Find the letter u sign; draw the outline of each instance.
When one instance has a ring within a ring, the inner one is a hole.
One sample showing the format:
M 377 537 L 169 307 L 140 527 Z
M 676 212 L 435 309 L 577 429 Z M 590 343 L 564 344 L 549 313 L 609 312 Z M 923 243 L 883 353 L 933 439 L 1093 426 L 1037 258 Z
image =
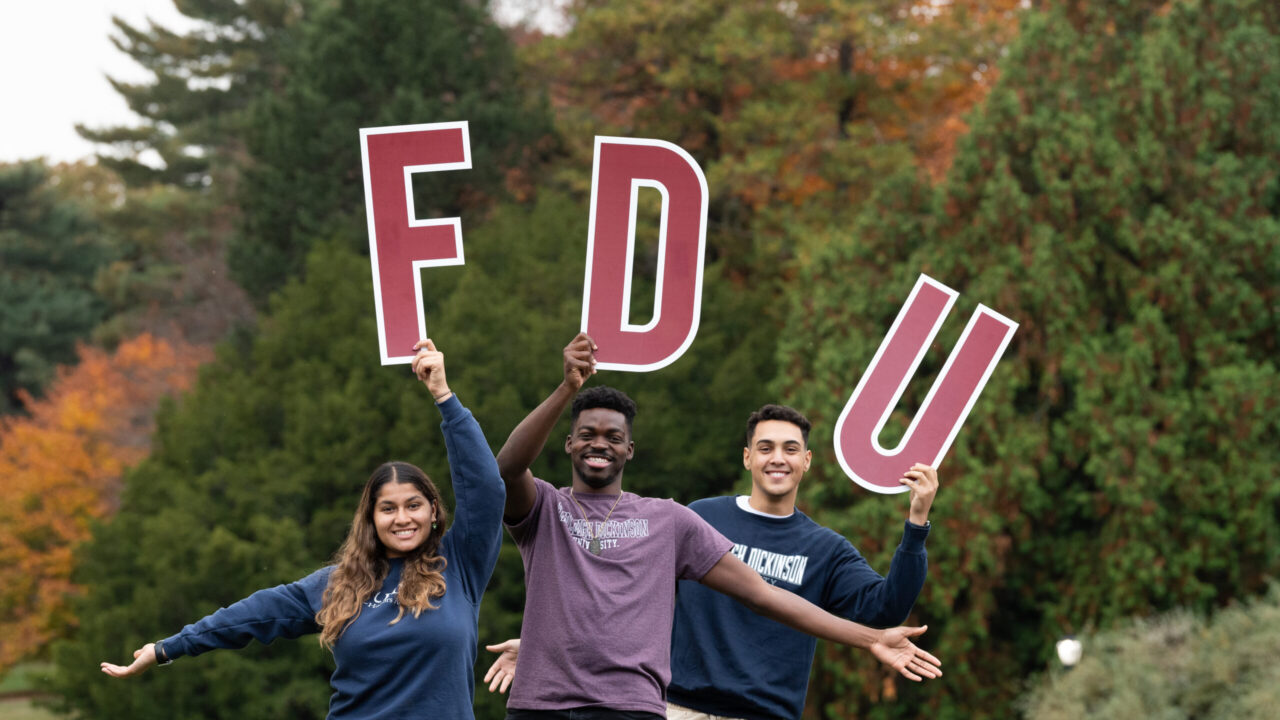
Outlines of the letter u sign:
M 985 306 L 978 306 L 898 446 L 885 450 L 877 439 L 954 303 L 958 292 L 922 274 L 843 410 L 835 428 L 835 451 L 842 468 L 853 481 L 869 490 L 889 495 L 910 490 L 897 481 L 916 461 L 938 467 L 1017 328 L 1017 324 Z

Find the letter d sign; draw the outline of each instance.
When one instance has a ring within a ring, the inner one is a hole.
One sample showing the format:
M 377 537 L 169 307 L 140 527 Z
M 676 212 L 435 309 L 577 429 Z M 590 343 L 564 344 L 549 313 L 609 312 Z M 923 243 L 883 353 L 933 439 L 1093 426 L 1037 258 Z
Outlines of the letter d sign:
M 699 322 L 708 195 L 706 180 L 699 166 L 685 150 L 665 141 L 596 136 L 582 319 L 582 329 L 598 344 L 597 368 L 645 372 L 659 369 L 677 360 L 693 341 Z M 657 189 L 662 197 L 654 317 L 642 326 L 630 322 L 630 302 L 634 252 L 637 196 L 641 187 Z

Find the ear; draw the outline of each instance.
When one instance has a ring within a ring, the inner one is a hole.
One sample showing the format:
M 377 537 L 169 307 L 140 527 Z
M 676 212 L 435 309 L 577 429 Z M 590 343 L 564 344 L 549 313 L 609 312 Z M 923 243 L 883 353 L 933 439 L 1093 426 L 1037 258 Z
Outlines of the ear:
M 748 447 L 743 447 L 743 465 L 746 469 L 750 470 L 750 461 L 751 449 Z
M 572 434 L 566 435 L 564 445 L 564 449 L 566 454 L 571 454 L 571 442 Z
M 634 457 L 635 447 L 634 441 L 629 440 L 628 443 L 627 459 L 630 460 Z
M 812 450 L 806 449 L 805 454 L 804 469 L 807 473 L 810 467 L 812 458 Z

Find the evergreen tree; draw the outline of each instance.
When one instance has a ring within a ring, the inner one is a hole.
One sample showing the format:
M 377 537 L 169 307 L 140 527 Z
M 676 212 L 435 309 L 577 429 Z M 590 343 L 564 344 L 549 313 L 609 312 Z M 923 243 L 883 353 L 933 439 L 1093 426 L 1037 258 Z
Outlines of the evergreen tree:
M 81 205 L 65 197 L 53 187 L 58 178 L 39 161 L 0 166 L 0 415 L 19 409 L 21 392 L 37 394 L 53 376 L 57 364 L 75 360 L 75 343 L 87 341 L 91 331 L 103 317 L 104 305 L 93 289 L 94 276 L 113 257 L 112 247 L 100 237 L 96 223 Z
M 302 20 L 313 0 L 174 0 L 177 10 L 196 23 L 194 28 L 182 34 L 152 22 L 145 29 L 113 17 L 117 33 L 111 41 L 154 76 L 150 81 L 135 83 L 110 80 L 132 110 L 142 118 L 142 125 L 102 128 L 76 127 L 86 139 L 111 147 L 98 158 L 135 187 L 157 182 L 199 189 L 209 180 L 209 172 L 216 166 L 239 162 L 244 151 L 240 139 L 247 106 L 278 83 L 280 51 L 287 46 L 290 27 Z M 153 167 L 154 158 L 144 157 L 149 150 L 159 156 L 161 167 Z
M 487 3 L 468 0 L 405 2 L 401 0 L 342 0 L 321 6 L 299 30 L 284 58 L 280 89 L 261 100 L 254 109 L 246 137 L 251 159 L 238 197 L 244 213 L 243 231 L 231 247 L 230 264 L 237 279 L 259 303 L 301 269 L 312 238 L 346 236 L 354 248 L 367 247 L 358 129 L 366 127 L 469 120 L 473 169 L 466 172 L 428 173 L 415 178 L 415 206 L 420 217 L 453 216 L 465 208 L 478 208 L 503 193 L 505 179 L 535 156 L 535 143 L 551 130 L 545 111 L 524 98 L 509 40 L 490 18 Z
M 1080 5 L 1031 15 L 940 191 L 910 173 L 888 180 L 851 231 L 835 230 L 805 276 L 780 353 L 785 393 L 814 418 L 815 470 L 801 489 L 801 504 L 858 544 L 879 568 L 887 564 L 901 524 L 906 499 L 866 495 L 841 475 L 831 448 L 834 421 L 919 273 L 925 272 L 962 292 L 954 313 L 890 421 L 882 443 L 895 446 L 976 303 L 983 301 L 1022 324 L 943 465 L 930 548 L 932 571 L 912 620 L 931 625 L 924 643 L 946 663 L 943 680 L 901 690 L 865 659 L 836 648 L 824 648 L 809 707 L 816 717 L 912 717 L 923 710 L 939 718 L 1008 717 L 1022 676 L 1042 666 L 1060 635 L 1179 605 L 1202 611 L 1260 591 L 1280 567 L 1280 485 L 1280 380 L 1276 365 L 1280 253 L 1280 7 L 1268 1 L 1132 3 L 1123 7 Z

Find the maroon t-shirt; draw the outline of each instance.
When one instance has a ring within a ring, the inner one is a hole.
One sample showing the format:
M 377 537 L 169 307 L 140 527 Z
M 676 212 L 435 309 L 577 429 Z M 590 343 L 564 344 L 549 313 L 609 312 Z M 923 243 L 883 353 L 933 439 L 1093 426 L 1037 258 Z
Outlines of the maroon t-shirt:
M 595 707 L 666 714 L 665 691 L 670 679 L 670 644 L 677 579 L 700 580 L 732 547 L 732 543 L 692 511 L 670 499 L 648 498 L 625 492 L 617 495 L 574 494 L 575 505 L 566 487 L 558 489 L 536 478 L 536 500 L 529 515 L 508 528 L 522 555 L 525 567 L 526 597 L 519 665 L 507 707 L 540 710 Z M 587 550 L 593 537 L 600 540 L 601 552 L 598 556 Z

